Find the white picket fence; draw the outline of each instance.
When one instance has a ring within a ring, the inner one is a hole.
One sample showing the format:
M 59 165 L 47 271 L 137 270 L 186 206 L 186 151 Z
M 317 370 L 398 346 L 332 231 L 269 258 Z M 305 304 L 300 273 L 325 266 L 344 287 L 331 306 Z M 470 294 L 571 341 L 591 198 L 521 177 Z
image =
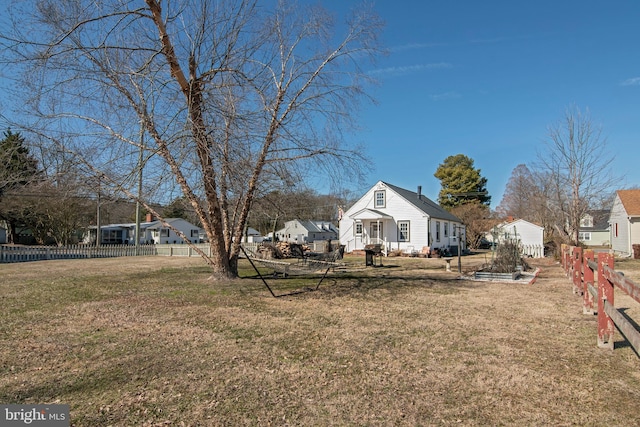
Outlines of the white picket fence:
M 26 246 L 0 245 L 0 263 L 9 263 L 48 260 L 117 257 L 144 256 L 177 256 L 196 257 L 201 255 L 191 246 L 186 244 L 164 244 L 160 245 L 141 245 L 137 251 L 134 245 L 103 245 L 99 247 L 86 245 L 54 246 Z M 211 256 L 211 246 L 205 243 L 193 245 L 209 256 Z M 260 243 L 243 243 L 244 248 L 254 254 Z M 325 242 L 320 242 L 312 247 L 314 251 L 323 251 Z
M 135 246 L 127 245 L 105 245 L 100 247 L 83 245 L 57 246 L 26 246 L 0 245 L 0 263 L 9 263 L 45 260 L 68 259 L 98 258 L 132 256 L 142 256 L 157 255 L 157 247 L 154 245 L 141 245 L 137 250 Z
M 544 251 L 544 246 L 540 245 L 521 245 L 522 254 L 529 257 L 536 258 L 542 258 L 545 256 Z

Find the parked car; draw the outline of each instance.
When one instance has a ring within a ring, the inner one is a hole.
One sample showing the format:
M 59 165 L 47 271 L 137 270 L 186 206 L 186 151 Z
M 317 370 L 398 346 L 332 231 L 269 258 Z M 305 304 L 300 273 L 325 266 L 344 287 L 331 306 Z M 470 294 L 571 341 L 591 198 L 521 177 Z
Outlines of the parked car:
M 491 249 L 493 246 L 493 242 L 490 241 L 484 238 L 481 238 L 478 245 L 478 249 Z

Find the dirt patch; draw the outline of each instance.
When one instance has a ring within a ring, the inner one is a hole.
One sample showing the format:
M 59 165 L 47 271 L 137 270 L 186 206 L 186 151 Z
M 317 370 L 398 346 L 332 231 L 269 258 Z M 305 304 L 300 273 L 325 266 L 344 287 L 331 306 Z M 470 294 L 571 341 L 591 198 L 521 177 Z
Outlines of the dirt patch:
M 361 268 L 365 258 L 346 259 L 352 269 L 329 275 L 319 290 L 277 299 L 271 297 L 258 278 L 248 278 L 226 283 L 207 282 L 208 270 L 199 259 L 151 257 L 141 258 L 35 262 L 2 266 L 0 281 L 0 401 L 15 403 L 69 403 L 73 425 L 450 425 L 632 425 L 640 423 L 635 404 L 640 396 L 640 360 L 618 334 L 616 351 L 597 349 L 595 317 L 582 315 L 582 305 L 560 267 L 551 260 L 535 261 L 541 271 L 535 285 L 464 281 L 444 270 L 444 260 L 388 258 L 380 268 Z M 306 285 L 303 277 L 270 280 L 278 292 Z M 483 259 L 464 259 L 464 271 Z

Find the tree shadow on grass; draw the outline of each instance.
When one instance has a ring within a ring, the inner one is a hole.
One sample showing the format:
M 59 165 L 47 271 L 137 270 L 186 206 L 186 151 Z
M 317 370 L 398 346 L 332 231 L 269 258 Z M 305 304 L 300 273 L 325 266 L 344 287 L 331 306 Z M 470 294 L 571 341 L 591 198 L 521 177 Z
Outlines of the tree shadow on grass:
M 262 277 L 257 275 L 247 276 L 243 278 L 258 282 L 263 278 L 277 298 L 294 296 L 316 298 L 329 298 L 353 295 L 361 295 L 380 290 L 400 293 L 420 289 L 428 289 L 437 293 L 456 293 L 466 289 L 477 288 L 486 284 L 461 280 L 456 277 L 444 277 L 415 270 L 407 271 L 399 270 L 400 266 L 394 265 L 389 265 L 359 271 L 337 272 L 330 273 L 319 283 L 323 273 L 286 276 L 262 275 Z

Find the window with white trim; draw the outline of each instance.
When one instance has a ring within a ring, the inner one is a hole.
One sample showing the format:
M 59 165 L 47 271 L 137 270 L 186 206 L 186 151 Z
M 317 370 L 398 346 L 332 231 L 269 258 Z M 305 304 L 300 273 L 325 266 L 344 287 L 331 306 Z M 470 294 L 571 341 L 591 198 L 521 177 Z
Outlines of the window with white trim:
M 593 218 L 592 216 L 587 214 L 581 219 L 580 224 L 581 227 L 593 227 Z
M 379 190 L 374 192 L 374 200 L 375 198 L 374 204 L 376 208 L 384 208 L 386 205 L 386 194 L 384 190 Z
M 398 241 L 401 242 L 406 242 L 410 241 L 410 222 L 408 221 L 398 221 Z
M 436 221 L 436 241 L 439 242 L 440 240 L 440 221 Z
M 355 235 L 357 236 L 361 236 L 363 233 L 363 226 L 362 222 L 356 222 L 355 225 Z
M 164 228 L 160 229 L 160 237 L 169 237 L 169 229 L 167 228 Z
M 579 240 L 582 241 L 590 241 L 591 239 L 591 232 L 579 232 Z
M 444 237 L 447 238 L 449 234 L 449 223 L 444 223 Z

